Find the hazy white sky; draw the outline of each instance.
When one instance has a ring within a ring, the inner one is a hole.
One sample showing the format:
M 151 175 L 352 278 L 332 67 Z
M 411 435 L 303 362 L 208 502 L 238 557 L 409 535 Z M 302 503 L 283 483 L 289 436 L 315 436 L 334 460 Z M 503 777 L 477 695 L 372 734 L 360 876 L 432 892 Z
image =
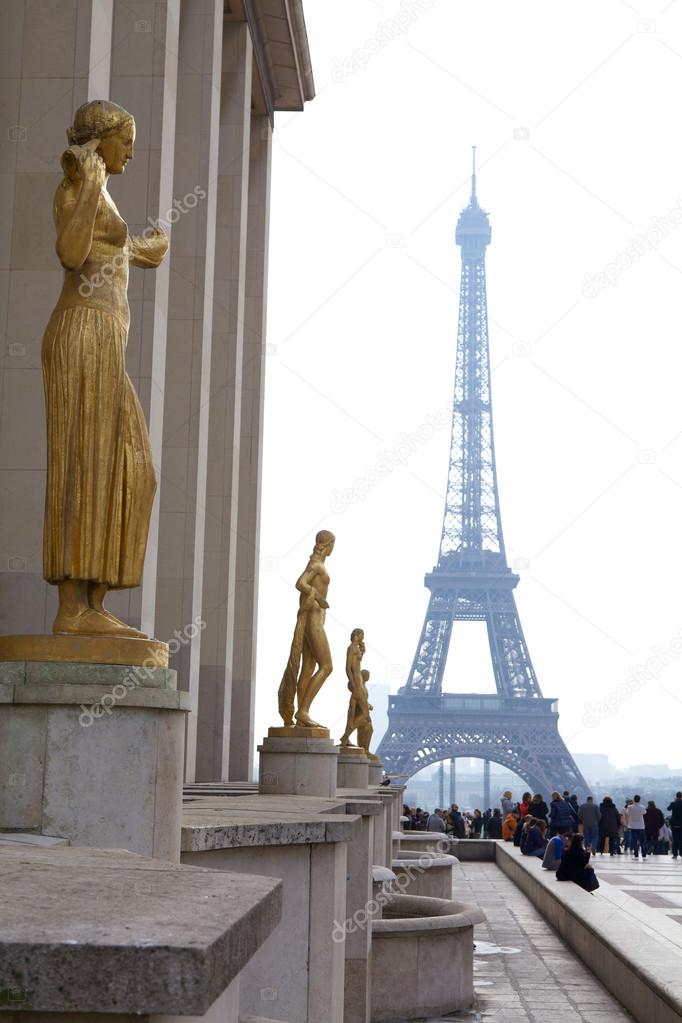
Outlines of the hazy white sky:
M 317 529 L 330 528 L 338 537 L 331 559 L 328 628 L 336 669 L 314 704 L 313 715 L 341 735 L 347 703 L 344 657 L 351 628 L 365 627 L 372 681 L 402 685 L 412 660 L 429 597 L 422 580 L 437 558 L 449 451 L 449 428 L 441 426 L 392 473 L 354 501 L 383 451 L 392 451 L 452 400 L 460 255 L 453 238 L 458 214 L 469 198 L 470 145 L 479 145 L 479 200 L 490 213 L 493 234 L 487 262 L 496 449 L 505 539 L 510 560 L 521 576 L 516 599 L 543 695 L 560 698 L 560 731 L 573 752 L 607 752 L 616 765 L 663 761 L 682 766 L 682 537 L 682 357 L 682 168 L 678 100 L 682 92 L 682 1 L 577 0 L 570 5 L 442 0 L 305 0 L 317 95 L 302 114 L 277 115 L 274 143 L 256 735 L 276 722 L 276 692 L 287 657 L 298 603 L 293 584 L 305 565 Z M 462 623 L 454 629 L 447 689 L 491 691 L 491 672 L 482 625 Z

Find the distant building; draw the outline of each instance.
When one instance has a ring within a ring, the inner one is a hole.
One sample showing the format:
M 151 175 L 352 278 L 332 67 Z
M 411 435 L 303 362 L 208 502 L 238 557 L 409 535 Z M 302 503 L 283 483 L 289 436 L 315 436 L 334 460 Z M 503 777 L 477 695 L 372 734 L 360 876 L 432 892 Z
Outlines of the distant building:
M 580 769 L 590 783 L 603 782 L 613 779 L 617 776 L 617 769 L 610 762 L 607 754 L 599 753 L 576 753 L 574 758 Z

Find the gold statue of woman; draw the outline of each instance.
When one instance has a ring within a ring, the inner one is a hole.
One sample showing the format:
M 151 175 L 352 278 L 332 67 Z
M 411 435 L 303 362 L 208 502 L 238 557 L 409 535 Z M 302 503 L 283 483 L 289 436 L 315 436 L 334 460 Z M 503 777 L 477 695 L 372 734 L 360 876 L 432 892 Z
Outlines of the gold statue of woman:
M 370 712 L 373 708 L 369 701 L 367 683 L 370 677 L 370 672 L 361 668 L 362 660 L 366 651 L 364 630 L 357 628 L 352 631 L 346 657 L 346 673 L 348 680 L 348 688 L 351 694 L 348 710 L 346 728 L 340 742 L 341 747 L 351 747 L 350 735 L 357 730 L 357 745 L 368 753 L 373 731 Z
M 329 606 L 326 599 L 330 580 L 324 561 L 333 551 L 335 538 L 331 532 L 323 530 L 317 533 L 315 545 L 305 570 L 296 582 L 296 587 L 301 594 L 296 625 L 289 658 L 279 689 L 278 697 L 279 711 L 286 727 L 294 726 L 294 717 L 297 724 L 306 727 L 323 727 L 310 718 L 310 705 L 324 682 L 333 670 L 330 649 L 324 627 L 326 610 Z M 294 716 L 294 697 L 296 697 L 297 709 Z
M 132 115 L 114 103 L 96 100 L 79 107 L 67 135 L 70 146 L 62 156 L 64 177 L 55 194 L 53 212 L 57 234 L 56 251 L 65 272 L 62 290 L 44 334 L 42 356 L 47 419 L 47 484 L 44 532 L 44 577 L 59 588 L 59 607 L 52 631 L 56 633 L 127 636 L 143 636 L 105 610 L 102 602 L 108 590 L 140 586 L 156 480 L 145 418 L 124 364 L 130 314 L 127 297 L 128 265 L 157 268 L 167 252 L 168 238 L 160 228 L 145 231 L 146 237 L 132 238 L 107 190 L 108 175 L 121 174 L 134 153 L 135 125 Z

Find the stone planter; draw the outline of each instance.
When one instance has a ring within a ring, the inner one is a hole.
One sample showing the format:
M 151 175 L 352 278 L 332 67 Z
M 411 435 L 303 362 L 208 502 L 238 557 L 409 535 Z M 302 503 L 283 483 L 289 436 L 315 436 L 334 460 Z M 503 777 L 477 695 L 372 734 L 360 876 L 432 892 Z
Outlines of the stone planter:
M 394 832 L 393 836 L 394 840 L 398 840 L 400 850 L 413 850 L 421 852 L 444 853 L 450 849 L 451 841 L 448 836 L 442 833 L 420 832 L 415 831 L 411 832 Z
M 452 896 L 453 881 L 452 876 L 453 866 L 459 862 L 456 857 L 446 854 L 422 852 L 414 850 L 401 850 L 391 864 L 400 891 L 405 894 L 416 895 L 449 900 Z
M 389 895 L 383 909 L 383 918 L 372 922 L 372 978 L 371 1023 L 393 1023 L 433 1016 L 440 1016 L 469 1008 L 474 1000 L 473 974 L 473 926 L 485 920 L 484 914 L 475 907 L 449 900 L 409 895 Z

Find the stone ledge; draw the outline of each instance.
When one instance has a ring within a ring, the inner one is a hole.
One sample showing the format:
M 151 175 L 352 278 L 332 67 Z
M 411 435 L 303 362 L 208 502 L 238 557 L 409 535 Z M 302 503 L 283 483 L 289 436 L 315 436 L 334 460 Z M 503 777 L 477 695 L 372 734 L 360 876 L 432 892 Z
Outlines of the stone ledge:
M 29 995 L 23 1011 L 203 1015 L 244 966 L 277 925 L 281 917 L 282 881 L 269 878 L 166 863 L 118 850 L 12 847 L 0 845 L 0 886 L 3 892 L 3 911 L 0 920 L 0 975 Z
M 573 883 L 557 881 L 553 871 L 545 871 L 537 857 L 523 857 L 514 846 L 495 840 L 496 863 L 524 893 L 558 933 L 606 987 L 637 1020 L 659 1023 L 678 1023 L 682 1018 L 682 987 L 679 952 L 646 931 L 641 919 L 633 920 L 626 910 L 614 909 L 613 903 L 592 896 Z
M 199 800 L 184 804 L 181 851 L 185 853 L 234 848 L 312 844 L 326 844 L 351 841 L 355 835 L 359 817 L 355 815 L 324 812 L 317 814 L 293 809 L 288 814 L 285 809 L 259 808 L 256 799 L 246 797 L 247 806 L 240 805 L 241 799 L 238 797 L 220 801 L 223 805 L 202 805 L 203 801 Z M 301 798 L 291 797 L 297 804 Z M 268 797 L 257 797 L 267 801 Z M 288 797 L 278 797 L 284 801 Z
M 101 703 L 104 696 L 112 697 L 113 686 L 81 683 L 73 684 L 50 684 L 42 683 L 37 685 L 29 684 L 15 686 L 11 702 L 15 705 L 43 705 L 54 706 L 65 705 L 88 706 Z M 187 711 L 191 709 L 190 694 L 176 689 L 140 687 L 128 690 L 120 699 L 114 699 L 111 709 L 115 711 L 126 707 L 167 709 Z

